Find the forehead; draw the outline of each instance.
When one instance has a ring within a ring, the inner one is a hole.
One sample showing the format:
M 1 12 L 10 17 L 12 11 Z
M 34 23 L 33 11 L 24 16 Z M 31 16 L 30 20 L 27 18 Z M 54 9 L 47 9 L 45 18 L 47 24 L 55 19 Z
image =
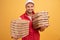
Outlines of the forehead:
M 31 5 L 35 5 L 31 2 L 30 2 L 26 4 L 26 6 Z

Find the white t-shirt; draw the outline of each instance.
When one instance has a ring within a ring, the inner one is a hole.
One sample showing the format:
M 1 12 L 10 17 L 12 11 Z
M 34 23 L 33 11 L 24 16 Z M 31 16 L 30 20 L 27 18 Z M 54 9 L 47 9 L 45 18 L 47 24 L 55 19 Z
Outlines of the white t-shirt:
M 31 21 L 32 21 L 32 17 L 30 16 L 28 16 Z

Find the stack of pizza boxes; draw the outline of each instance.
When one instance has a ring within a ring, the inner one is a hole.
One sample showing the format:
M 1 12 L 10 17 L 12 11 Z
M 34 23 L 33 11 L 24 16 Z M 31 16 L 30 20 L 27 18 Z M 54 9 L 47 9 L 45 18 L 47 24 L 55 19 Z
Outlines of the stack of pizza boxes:
M 29 33 L 29 21 L 25 20 L 18 19 L 14 20 L 11 22 L 11 34 L 12 38 L 21 38 L 27 36 Z
M 34 14 L 32 18 L 33 18 L 33 28 L 36 29 L 40 29 L 42 27 L 48 27 L 49 23 L 48 18 L 49 18 L 48 13 L 47 11 L 41 11 L 41 12 Z
M 11 25 L 11 34 L 12 38 L 22 38 L 28 35 L 29 35 L 29 21 L 21 19 L 15 19 L 17 20 L 12 20 Z M 33 21 L 32 19 L 33 27 L 33 29 L 37 29 L 41 30 L 41 27 L 48 27 L 49 25 L 49 23 L 48 18 L 49 18 L 48 13 L 47 11 L 44 11 L 37 13 L 32 16 Z

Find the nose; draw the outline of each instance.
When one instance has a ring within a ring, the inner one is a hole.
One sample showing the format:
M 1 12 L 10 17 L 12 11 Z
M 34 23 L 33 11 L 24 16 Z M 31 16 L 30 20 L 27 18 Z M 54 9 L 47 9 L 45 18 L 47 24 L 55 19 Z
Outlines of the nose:
M 33 9 L 30 5 L 30 8 L 28 9 Z

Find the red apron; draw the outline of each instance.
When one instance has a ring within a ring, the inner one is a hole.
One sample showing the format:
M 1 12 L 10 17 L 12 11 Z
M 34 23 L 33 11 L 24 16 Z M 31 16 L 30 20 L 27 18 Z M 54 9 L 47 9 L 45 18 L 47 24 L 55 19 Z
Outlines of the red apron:
M 38 31 L 33 29 L 32 21 L 30 19 L 27 14 L 28 13 L 24 13 L 24 14 L 20 16 L 20 18 L 30 21 L 29 26 L 29 35 L 25 36 L 27 37 L 22 38 L 22 40 L 40 40 L 40 35 Z M 33 14 L 35 13 L 33 12 L 32 12 Z

